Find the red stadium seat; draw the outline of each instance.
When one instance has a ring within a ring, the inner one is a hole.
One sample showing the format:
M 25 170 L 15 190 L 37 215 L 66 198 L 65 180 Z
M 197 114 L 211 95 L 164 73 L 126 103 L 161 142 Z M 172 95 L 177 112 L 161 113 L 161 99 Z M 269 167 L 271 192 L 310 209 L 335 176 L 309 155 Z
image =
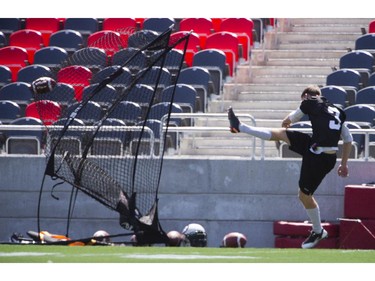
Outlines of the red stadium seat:
M 45 125 L 49 125 L 53 123 L 58 120 L 61 114 L 61 109 L 60 105 L 56 102 L 48 100 L 39 100 L 41 101 L 36 101 L 31 103 L 26 107 L 25 112 L 25 117 L 33 117 L 42 120 Z
M 41 32 L 35 30 L 29 29 L 22 29 L 17 31 L 16 31 L 11 34 L 9 40 L 9 45 L 11 46 L 15 46 L 22 47 L 26 49 L 28 54 L 28 59 L 31 65 L 33 63 L 34 59 L 34 53 L 38 50 L 44 46 L 43 43 L 43 37 Z
M 225 18 L 211 18 L 211 20 L 213 24 L 213 26 L 214 32 L 218 32 L 220 31 L 220 27 L 221 23 L 224 19 Z
M 25 23 L 25 25 L 26 29 L 30 29 L 38 31 L 42 33 L 44 46 L 49 46 L 49 39 L 52 33 L 56 32 L 56 31 L 60 30 L 60 20 L 57 18 L 26 18 Z
M 90 85 L 90 79 L 92 78 L 92 74 L 91 70 L 84 66 L 73 65 L 60 69 L 57 75 L 57 82 L 59 82 L 69 84 L 73 86 L 75 90 L 76 96 L 76 98 L 79 102 L 82 98 L 82 92 L 85 86 Z
M 180 31 L 191 31 L 191 30 L 195 33 L 199 35 L 201 41 L 200 45 L 201 49 L 205 48 L 206 37 L 214 32 L 214 26 L 212 20 L 209 18 L 185 18 L 180 21 L 179 28 Z
M 206 49 L 212 48 L 222 50 L 226 55 L 226 61 L 229 66 L 230 76 L 234 75 L 236 65 L 239 60 L 240 55 L 239 54 L 239 42 L 238 38 L 236 34 L 231 32 L 222 31 L 222 32 L 213 33 L 207 37 L 206 44 Z
M 250 49 L 253 44 L 254 40 L 253 39 L 253 34 L 254 24 L 252 20 L 248 18 L 227 18 L 222 21 L 220 26 L 220 30 L 223 31 L 228 31 L 237 34 L 240 44 L 242 44 L 243 51 L 242 56 L 245 60 L 246 62 L 247 60 L 248 62 Z
M 188 44 L 185 55 L 185 61 L 187 65 L 188 66 L 192 66 L 192 63 L 194 54 L 200 50 L 200 40 L 199 35 L 193 32 L 192 32 L 189 37 Z M 174 42 L 185 36 L 190 32 L 188 31 L 178 31 L 171 34 L 170 39 L 171 43 Z M 185 46 L 185 41 L 184 41 L 179 44 L 175 46 L 175 49 L 182 50 L 184 50 Z
M 371 33 L 375 33 L 375 20 L 373 20 L 369 23 L 368 32 Z
M 7 47 L 0 48 L 0 64 L 6 66 L 11 70 L 12 74 L 12 82 L 17 81 L 17 75 L 19 70 L 23 67 L 29 64 L 28 58 L 28 54 L 25 48 L 14 46 L 5 46 Z
M 135 18 L 105 18 L 103 21 L 102 26 L 102 30 L 109 30 L 114 31 L 120 33 L 120 35 L 126 48 L 127 46 L 127 42 L 129 35 L 135 32 L 137 28 L 137 22 Z
M 108 30 L 103 30 L 90 34 L 87 40 L 87 46 L 90 47 L 95 47 L 100 48 L 104 50 L 108 56 L 111 56 L 118 51 L 124 48 L 126 48 L 127 44 L 128 43 L 124 41 L 119 32 Z

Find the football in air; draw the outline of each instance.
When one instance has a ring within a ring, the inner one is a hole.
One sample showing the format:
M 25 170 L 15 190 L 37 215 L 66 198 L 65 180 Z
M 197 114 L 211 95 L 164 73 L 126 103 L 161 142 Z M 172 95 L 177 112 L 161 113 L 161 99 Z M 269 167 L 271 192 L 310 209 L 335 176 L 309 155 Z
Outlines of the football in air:
M 169 246 L 175 247 L 179 247 L 184 240 L 184 235 L 178 231 L 172 230 L 167 233 L 167 235 L 169 239 Z
M 42 94 L 47 93 L 53 90 L 57 83 L 56 82 L 53 78 L 47 77 L 40 77 L 32 82 L 31 84 L 32 90 L 35 94 Z
M 237 232 L 230 232 L 223 237 L 222 244 L 221 246 L 223 247 L 234 248 L 244 248 L 247 242 L 247 239 L 245 235 L 241 233 Z

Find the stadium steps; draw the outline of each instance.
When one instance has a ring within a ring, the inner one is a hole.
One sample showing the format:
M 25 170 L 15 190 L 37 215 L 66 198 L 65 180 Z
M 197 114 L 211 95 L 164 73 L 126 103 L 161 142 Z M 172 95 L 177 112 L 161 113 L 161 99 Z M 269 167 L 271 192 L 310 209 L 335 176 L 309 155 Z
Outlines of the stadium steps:
M 272 127 L 279 127 L 283 118 L 291 111 L 297 108 L 299 101 L 299 96 L 303 89 L 309 84 L 325 85 L 326 77 L 332 71 L 332 67 L 338 67 L 340 57 L 346 53 L 349 48 L 354 49 L 355 39 L 361 35 L 361 28 L 368 26 L 370 19 L 324 19 L 312 18 L 308 19 L 295 19 L 281 20 L 278 28 L 266 34 L 264 45 L 252 50 L 251 62 L 238 64 L 236 75 L 232 80 L 225 83 L 222 96 L 209 101 L 209 112 L 223 113 L 230 104 L 237 113 L 252 114 L 256 120 L 257 126 Z M 196 134 L 192 135 L 185 135 L 181 140 L 181 147 L 179 153 L 195 155 L 231 155 L 236 156 L 249 155 L 244 151 L 248 151 L 250 136 L 242 134 L 233 134 L 220 132 L 210 132 L 203 135 Z M 265 142 L 265 157 L 278 157 L 280 153 L 273 142 Z M 261 141 L 257 140 L 255 153 L 258 158 L 261 154 Z M 211 126 L 221 126 L 228 127 L 228 122 L 219 121 Z

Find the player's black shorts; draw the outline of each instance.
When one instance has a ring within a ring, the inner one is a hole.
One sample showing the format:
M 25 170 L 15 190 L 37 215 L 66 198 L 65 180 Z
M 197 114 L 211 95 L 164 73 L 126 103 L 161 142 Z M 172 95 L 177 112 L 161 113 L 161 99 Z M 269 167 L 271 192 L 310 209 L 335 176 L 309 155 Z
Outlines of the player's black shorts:
M 311 145 L 311 138 L 308 134 L 296 131 L 287 130 L 287 135 L 289 139 L 291 144 L 288 148 L 302 156 L 302 163 L 299 182 L 299 187 L 302 192 L 308 195 L 312 195 L 316 190 L 324 178 L 335 166 L 337 157 L 336 153 L 334 154 L 329 154 L 325 153 L 317 154 L 312 153 L 309 149 Z

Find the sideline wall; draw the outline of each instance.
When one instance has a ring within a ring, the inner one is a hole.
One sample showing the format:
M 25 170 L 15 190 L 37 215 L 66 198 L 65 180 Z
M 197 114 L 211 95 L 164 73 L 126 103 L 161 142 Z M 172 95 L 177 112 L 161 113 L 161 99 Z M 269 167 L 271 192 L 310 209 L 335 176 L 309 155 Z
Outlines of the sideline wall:
M 300 160 L 294 159 L 253 160 L 235 157 L 216 158 L 206 157 L 187 158 L 183 157 L 165 157 L 159 193 L 159 215 L 162 227 L 167 232 L 171 230 L 181 231 L 186 224 L 193 222 L 202 224 L 208 233 L 208 247 L 219 247 L 223 236 L 228 232 L 237 231 L 244 233 L 248 239 L 247 247 L 274 247 L 273 221 L 278 220 L 304 221 L 308 219 L 297 197 Z M 0 156 L 0 241 L 8 241 L 13 232 L 18 232 L 26 236 L 26 232 L 30 230 L 37 231 L 37 204 L 46 161 L 43 156 Z M 343 217 L 344 189 L 346 185 L 375 182 L 375 161 L 350 160 L 350 177 L 344 179 L 337 176 L 335 171 L 330 173 L 318 190 L 316 197 L 320 205 L 322 220 L 336 222 L 338 217 Z M 97 230 L 104 229 L 111 234 L 125 233 L 118 223 L 118 214 L 79 191 L 73 218 L 69 227 L 70 238 L 90 237 Z M 58 183 L 47 177 L 42 199 L 41 216 L 41 229 L 60 234 L 66 234 L 66 220 L 71 188 L 67 183 L 56 187 L 53 193 L 59 200 L 51 198 L 52 185 Z

